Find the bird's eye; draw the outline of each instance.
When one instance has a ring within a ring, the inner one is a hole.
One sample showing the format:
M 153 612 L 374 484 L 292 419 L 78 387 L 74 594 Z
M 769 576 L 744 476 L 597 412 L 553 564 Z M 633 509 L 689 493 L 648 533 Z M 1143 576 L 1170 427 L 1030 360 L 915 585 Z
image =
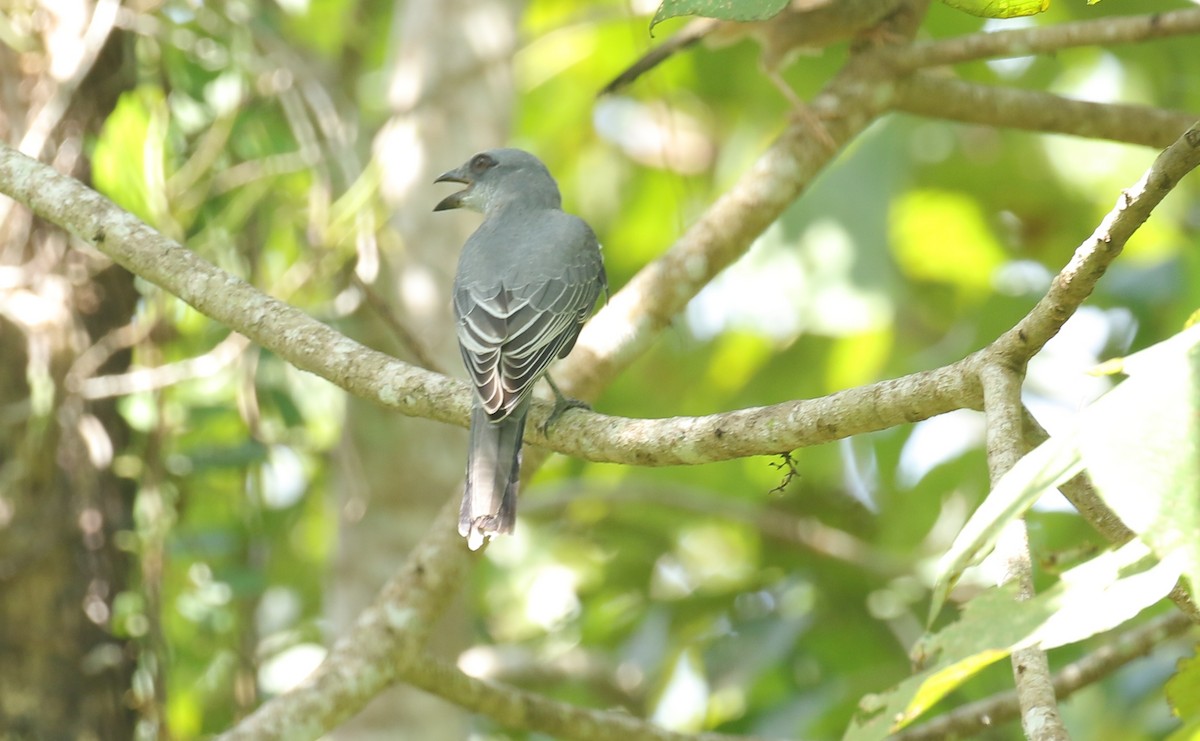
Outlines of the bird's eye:
M 473 172 L 480 173 L 494 166 L 496 163 L 494 159 L 488 155 L 480 153 L 474 156 L 471 161 L 470 168 Z

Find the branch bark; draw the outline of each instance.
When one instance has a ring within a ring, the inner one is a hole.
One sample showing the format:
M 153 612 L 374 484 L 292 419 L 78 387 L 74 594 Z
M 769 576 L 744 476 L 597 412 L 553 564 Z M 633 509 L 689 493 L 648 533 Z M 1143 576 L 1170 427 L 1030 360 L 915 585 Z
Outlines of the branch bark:
M 1021 389 L 1025 368 L 1023 363 L 1018 367 L 1009 366 L 1000 359 L 985 365 L 981 371 L 987 421 L 987 454 L 991 483 L 994 488 L 1002 477 L 1023 455 L 1023 436 Z M 1070 737 L 1060 715 L 1045 650 L 1035 646 L 1014 651 L 1011 657 L 1015 685 L 1021 711 L 1022 724 L 1026 737 L 1032 741 L 1069 741 Z M 1030 552 L 1025 521 L 1022 517 L 1007 524 L 999 536 L 993 557 L 1003 562 L 1003 583 L 1016 583 L 1018 601 L 1027 601 L 1035 596 Z
M 265 295 L 161 235 L 83 185 L 6 147 L 0 147 L 0 188 L 44 218 L 97 245 L 119 263 L 298 366 L 353 393 L 401 413 L 465 426 L 469 408 L 467 384 L 408 365 L 350 340 L 285 303 Z M 772 454 L 923 419 L 959 408 L 981 409 L 982 397 L 972 371 L 980 357 L 970 356 L 956 364 L 822 397 L 699 417 L 635 420 L 577 411 L 563 417 L 545 438 L 539 428 L 552 405 L 536 403 L 527 441 L 587 460 L 649 466 L 696 464 L 752 455 Z M 745 249 L 752 235 L 741 230 L 763 226 L 749 194 L 783 186 L 788 173 L 811 178 L 806 169 L 770 168 L 765 158 L 734 187 L 743 196 L 723 200 L 665 256 L 651 265 L 590 322 L 576 351 L 555 373 L 576 395 L 591 395 L 646 347 L 669 320 L 669 310 L 678 310 L 704 284 L 688 276 L 688 264 L 708 266 L 697 274 L 707 276 L 713 262 L 732 260 L 730 238 Z M 1126 242 L 1173 186 L 1200 162 L 1200 124 L 1196 124 L 1164 151 L 1135 185 L 1128 190 L 1055 279 L 1048 294 L 1017 325 L 994 343 L 993 350 L 1017 361 L 1034 356 L 1083 302 Z M 821 150 L 801 141 L 801 125 L 786 132 L 775 147 Z M 705 253 L 702 233 L 721 230 L 726 236 L 713 242 L 713 254 Z M 794 164 L 808 158 L 779 154 Z
M 1073 100 L 1045 92 L 1022 90 L 967 82 L 940 73 L 920 72 L 898 82 L 893 109 L 930 118 L 1044 133 L 1053 133 L 1136 144 L 1160 148 L 1168 146 L 1197 119 L 1196 114 L 1135 105 L 1097 103 Z
M 992 58 L 1014 57 L 1048 53 L 1079 46 L 1110 46 L 1123 43 L 1132 43 L 1200 32 L 1200 9 L 1185 9 L 1169 12 L 1062 23 L 1056 25 L 971 34 L 949 39 L 916 43 L 896 50 L 896 63 L 904 69 L 946 65 Z

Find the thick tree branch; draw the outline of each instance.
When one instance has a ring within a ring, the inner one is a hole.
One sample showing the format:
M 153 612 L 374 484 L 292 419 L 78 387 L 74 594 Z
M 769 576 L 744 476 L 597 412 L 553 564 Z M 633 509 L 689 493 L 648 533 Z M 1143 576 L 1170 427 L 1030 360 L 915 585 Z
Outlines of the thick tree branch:
M 1102 646 L 1092 653 L 1065 667 L 1053 677 L 1053 685 L 1056 696 L 1063 699 L 1115 672 L 1137 658 L 1144 656 L 1166 640 L 1182 633 L 1192 625 L 1182 613 L 1170 613 L 1131 630 L 1120 636 L 1116 641 Z M 1012 690 L 998 695 L 962 706 L 925 724 L 904 730 L 892 737 L 892 741 L 940 741 L 944 739 L 972 737 L 985 730 L 1016 719 L 1020 714 L 1020 706 L 1016 690 Z
M 896 64 L 904 69 L 946 65 L 991 58 L 1013 57 L 1055 52 L 1067 48 L 1085 46 L 1110 46 L 1123 43 L 1141 42 L 1173 36 L 1200 33 L 1200 9 L 1185 9 L 1176 11 L 1135 16 L 1113 17 L 1002 31 L 977 33 L 944 40 L 917 43 L 894 50 Z
M 1044 133 L 1066 134 L 1087 138 L 1102 139 L 1161 148 L 1169 145 L 1198 118 L 1196 114 L 1135 105 L 1097 103 L 1073 100 L 1045 92 L 1023 90 L 966 82 L 948 75 L 927 72 L 914 74 L 898 82 L 893 109 L 930 118 Z
M 0 191 L 12 195 L 42 217 L 93 243 L 127 268 L 170 291 L 214 319 L 238 331 L 302 369 L 319 375 L 351 392 L 402 413 L 465 426 L 470 400 L 465 383 L 407 365 L 355 342 L 290 306 L 263 294 L 158 233 L 76 181 L 0 145 Z M 558 420 L 547 440 L 539 431 L 550 404 L 536 404 L 527 440 L 587 460 L 644 465 L 696 464 L 751 455 L 771 454 L 923 419 L 958 408 L 981 408 L 982 398 L 968 366 L 979 361 L 973 355 L 960 363 L 823 397 L 700 417 L 633 420 L 575 411 Z M 1139 182 L 1129 190 L 1053 282 L 1051 290 L 1019 324 L 996 341 L 995 350 L 1018 362 L 1035 354 L 1081 304 L 1128 239 L 1181 177 L 1200 162 L 1200 127 L 1194 127 L 1162 153 Z M 556 376 L 575 380 L 574 390 L 605 382 L 634 357 L 629 347 L 646 347 L 669 319 L 665 307 L 682 308 L 688 297 L 675 292 L 653 293 L 673 276 L 695 293 L 702 284 L 687 278 L 687 259 L 666 256 L 646 269 L 647 277 L 622 290 L 585 330 L 581 343 Z M 785 177 L 762 162 L 734 189 L 746 194 L 773 188 L 747 181 Z M 701 236 L 684 237 L 677 247 L 703 266 L 718 258 L 704 254 Z M 752 201 L 737 206 L 723 204 L 721 221 L 755 215 Z M 782 138 L 801 146 L 800 125 Z M 621 316 L 633 324 L 628 332 L 619 330 Z M 718 253 L 729 248 L 725 241 L 717 240 Z M 740 241 L 751 237 L 738 231 Z

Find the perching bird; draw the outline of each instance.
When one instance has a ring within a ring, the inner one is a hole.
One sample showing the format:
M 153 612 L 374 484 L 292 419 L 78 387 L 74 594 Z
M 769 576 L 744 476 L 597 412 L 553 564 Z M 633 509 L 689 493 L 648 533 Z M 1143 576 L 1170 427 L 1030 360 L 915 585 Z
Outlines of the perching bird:
M 582 219 L 562 211 L 559 188 L 542 161 L 519 149 L 496 149 L 474 155 L 467 163 L 438 177 L 435 182 L 466 183 L 467 188 L 440 201 L 434 211 L 465 207 L 483 213 L 484 220 L 462 248 L 452 292 L 459 348 L 474 388 L 466 480 L 458 528 L 473 551 L 494 534 L 513 531 L 523 432 L 532 389 L 554 359 L 568 355 L 607 281 L 597 237 Z M 566 401 L 554 389 L 559 401 L 553 420 Z
M 797 103 L 795 95 L 778 74 L 790 61 L 794 54 L 821 48 L 852 38 L 873 28 L 897 9 L 901 0 L 792 0 L 775 16 L 765 21 L 745 22 L 722 21 L 709 18 L 698 18 L 688 23 L 678 32 L 635 62 L 601 90 L 601 95 L 616 92 L 675 53 L 703 39 L 717 46 L 730 44 L 746 36 L 753 36 L 762 46 L 761 64 L 764 71 L 793 104 Z

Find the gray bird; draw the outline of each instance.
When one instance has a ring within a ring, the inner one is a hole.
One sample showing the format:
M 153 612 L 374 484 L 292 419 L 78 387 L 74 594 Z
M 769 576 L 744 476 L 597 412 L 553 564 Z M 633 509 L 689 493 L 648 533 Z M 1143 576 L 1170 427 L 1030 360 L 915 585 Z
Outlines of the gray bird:
M 440 201 L 433 211 L 466 208 L 483 213 L 484 219 L 462 248 L 453 287 L 453 307 L 460 350 L 474 389 L 466 481 L 458 529 L 473 551 L 494 534 L 511 532 L 514 524 L 523 432 L 532 389 L 554 359 L 567 356 L 607 282 L 598 241 L 591 228 L 582 219 L 562 211 L 559 188 L 542 161 L 519 149 L 496 149 L 474 155 L 467 163 L 438 177 L 434 182 L 457 182 L 469 187 Z M 554 387 L 559 403 L 551 420 L 569 404 Z

